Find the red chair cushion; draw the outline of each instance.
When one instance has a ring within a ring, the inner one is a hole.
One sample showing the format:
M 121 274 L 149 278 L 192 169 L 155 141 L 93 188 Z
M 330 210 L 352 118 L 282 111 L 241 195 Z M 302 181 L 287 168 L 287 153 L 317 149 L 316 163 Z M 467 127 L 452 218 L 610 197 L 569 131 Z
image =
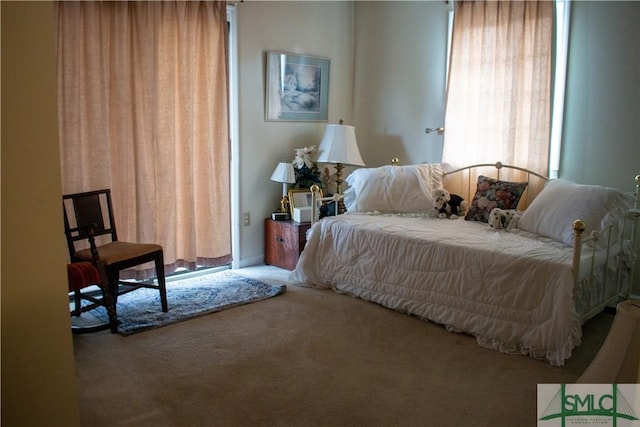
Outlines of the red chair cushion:
M 99 272 L 96 267 L 90 262 L 76 262 L 67 265 L 69 291 L 75 291 L 92 285 L 96 285 L 101 283 Z

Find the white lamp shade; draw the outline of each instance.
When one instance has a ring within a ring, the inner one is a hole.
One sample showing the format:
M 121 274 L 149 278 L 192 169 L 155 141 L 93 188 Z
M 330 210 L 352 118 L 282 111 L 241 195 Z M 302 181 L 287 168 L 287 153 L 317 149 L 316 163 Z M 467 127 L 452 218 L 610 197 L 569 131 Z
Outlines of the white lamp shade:
M 341 163 L 346 165 L 365 166 L 358 149 L 355 134 L 355 128 L 351 126 L 339 124 L 331 124 L 327 126 L 325 133 L 318 150 L 318 156 L 317 161 L 324 163 Z
M 292 163 L 280 162 L 277 166 L 272 175 L 270 179 L 277 182 L 284 183 L 296 183 L 294 168 Z

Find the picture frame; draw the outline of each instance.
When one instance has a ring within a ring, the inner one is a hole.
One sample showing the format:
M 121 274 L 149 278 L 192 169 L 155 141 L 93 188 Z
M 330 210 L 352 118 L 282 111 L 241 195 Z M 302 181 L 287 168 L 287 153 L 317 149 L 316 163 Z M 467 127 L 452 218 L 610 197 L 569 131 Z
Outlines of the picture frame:
M 312 207 L 312 192 L 308 189 L 299 189 L 290 189 L 288 192 L 289 203 L 290 209 L 290 214 L 293 219 L 294 216 L 294 208 Z M 322 190 L 319 190 L 319 197 L 322 198 Z
M 328 104 L 330 59 L 321 57 L 273 51 L 267 51 L 266 74 L 265 121 L 328 121 Z

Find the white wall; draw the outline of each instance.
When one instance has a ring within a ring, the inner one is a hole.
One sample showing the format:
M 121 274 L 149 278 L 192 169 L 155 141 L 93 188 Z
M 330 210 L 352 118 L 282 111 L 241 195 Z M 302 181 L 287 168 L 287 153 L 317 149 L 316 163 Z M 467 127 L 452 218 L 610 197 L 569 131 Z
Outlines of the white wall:
M 353 2 L 288 2 L 248 1 L 237 5 L 238 27 L 240 177 L 240 215 L 245 212 L 250 213 L 251 222 L 249 226 L 241 227 L 240 265 L 248 265 L 262 262 L 264 251 L 264 220 L 278 207 L 282 189 L 282 185 L 269 179 L 278 162 L 284 159 L 293 160 L 294 148 L 319 144 L 326 126 L 326 122 L 266 122 L 264 118 L 265 71 L 266 51 L 271 50 L 331 58 L 328 116 L 330 123 L 336 123 L 341 117 L 348 124 L 352 119 L 353 41 Z
M 423 131 L 427 127 L 438 127 L 444 124 L 444 113 L 448 7 L 443 1 L 401 2 L 366 2 L 356 2 L 355 17 L 355 60 L 354 119 L 359 147 L 366 165 L 373 167 L 389 164 L 391 158 L 398 157 L 403 164 L 441 161 L 443 136 L 433 133 L 428 135 Z
M 581 183 L 603 185 L 635 192 L 634 177 L 640 173 L 640 24 L 640 2 L 615 2 L 611 1 L 587 2 L 572 2 L 566 101 L 561 159 L 559 177 Z M 635 276 L 632 287 L 632 295 L 640 295 L 640 260 L 636 265 Z
M 572 2 L 567 93 L 560 172 L 559 177 L 582 183 L 605 185 L 631 191 L 635 190 L 633 180 L 640 170 L 640 2 L 614 2 L 610 1 L 590 2 Z

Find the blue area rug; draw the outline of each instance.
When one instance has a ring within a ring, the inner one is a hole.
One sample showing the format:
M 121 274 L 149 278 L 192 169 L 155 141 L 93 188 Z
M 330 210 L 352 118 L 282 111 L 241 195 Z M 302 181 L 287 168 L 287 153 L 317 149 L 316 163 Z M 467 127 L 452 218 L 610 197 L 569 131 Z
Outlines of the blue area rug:
M 255 279 L 247 278 L 227 270 L 221 272 L 178 281 L 167 282 L 167 288 L 168 312 L 162 312 L 159 291 L 152 289 L 142 288 L 118 297 L 117 306 L 117 313 L 119 322 L 118 331 L 121 335 L 128 335 L 182 321 L 187 319 L 270 298 L 285 292 L 286 285 L 270 285 Z M 106 310 L 101 306 L 90 312 L 104 322 L 108 321 Z

